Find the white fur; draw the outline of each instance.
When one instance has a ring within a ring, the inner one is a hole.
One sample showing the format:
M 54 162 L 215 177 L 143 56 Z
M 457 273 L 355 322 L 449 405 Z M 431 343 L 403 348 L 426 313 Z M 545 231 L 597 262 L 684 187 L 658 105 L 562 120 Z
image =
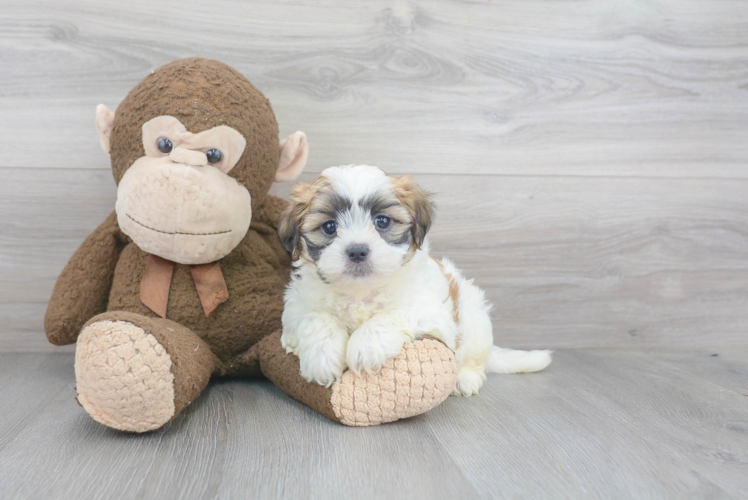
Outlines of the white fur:
M 409 245 L 390 244 L 382 238 L 373 224 L 372 216 L 358 207 L 358 200 L 381 191 L 392 190 L 391 179 L 375 166 L 350 166 L 328 168 L 321 175 L 331 182 L 337 192 L 353 201 L 349 212 L 340 218 L 337 238 L 321 252 L 318 262 L 302 257 L 294 263 L 296 270 L 285 294 L 282 343 L 284 348 L 300 357 L 302 377 L 329 387 L 341 376 L 346 367 L 357 373 L 376 373 L 388 359 L 398 354 L 404 344 L 429 335 L 438 339 L 454 351 L 458 367 L 458 381 L 453 394 L 469 396 L 477 393 L 486 378 L 486 372 L 509 373 L 540 371 L 550 363 L 550 351 L 516 351 L 493 346 L 492 324 L 489 315 L 491 307 L 478 287 L 464 278 L 451 262 L 445 259 L 438 263 L 430 257 L 428 240 L 408 259 Z M 351 244 L 367 244 L 371 250 L 367 261 L 371 272 L 364 276 L 351 276 L 346 250 Z M 458 322 L 455 322 L 447 275 L 451 275 L 459 287 Z

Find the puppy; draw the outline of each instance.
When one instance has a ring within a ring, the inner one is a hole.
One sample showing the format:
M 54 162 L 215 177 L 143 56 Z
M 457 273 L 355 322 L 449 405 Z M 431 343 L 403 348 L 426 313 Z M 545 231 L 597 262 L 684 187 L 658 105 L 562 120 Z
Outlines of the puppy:
M 438 261 L 430 257 L 427 234 L 434 218 L 434 208 L 429 195 L 408 176 L 397 178 L 388 176 L 379 168 L 363 165 L 326 168 L 314 183 L 294 186 L 291 205 L 281 217 L 279 233 L 284 246 L 292 255 L 295 270 L 285 294 L 282 341 L 284 349 L 299 356 L 301 375 L 308 380 L 330 387 L 348 367 L 356 373 L 377 373 L 388 359 L 397 355 L 405 344 L 428 335 L 438 339 L 454 351 L 458 367 L 457 383 L 453 394 L 469 396 L 478 392 L 486 377 L 486 372 L 511 373 L 540 371 L 551 362 L 550 351 L 517 351 L 493 346 L 492 324 L 489 315 L 491 307 L 481 290 L 468 280 L 446 259 Z

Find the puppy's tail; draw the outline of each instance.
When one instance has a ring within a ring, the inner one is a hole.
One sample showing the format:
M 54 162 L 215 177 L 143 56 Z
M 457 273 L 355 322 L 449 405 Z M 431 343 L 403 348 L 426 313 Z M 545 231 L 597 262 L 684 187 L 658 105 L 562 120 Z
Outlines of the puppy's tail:
M 505 374 L 537 372 L 542 370 L 548 366 L 551 362 L 551 350 L 537 350 L 527 351 L 502 348 L 494 345 L 486 368 L 486 372 Z

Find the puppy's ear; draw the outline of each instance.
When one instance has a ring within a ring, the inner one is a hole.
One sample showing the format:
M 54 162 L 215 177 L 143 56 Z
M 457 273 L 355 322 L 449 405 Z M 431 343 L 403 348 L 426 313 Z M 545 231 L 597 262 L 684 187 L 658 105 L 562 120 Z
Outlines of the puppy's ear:
M 407 209 L 413 220 L 411 231 L 413 245 L 417 248 L 421 247 L 429 230 L 435 215 L 435 206 L 431 199 L 431 194 L 416 184 L 409 174 L 399 178 L 393 178 L 392 183 L 397 197 L 401 205 Z
M 292 260 L 298 260 L 300 253 L 299 243 L 300 241 L 300 221 L 296 216 L 293 204 L 287 208 L 281 215 L 278 233 L 284 248 L 291 254 Z
M 291 195 L 292 203 L 281 215 L 278 232 L 280 238 L 283 246 L 290 253 L 293 261 L 297 260 L 301 255 L 301 226 L 305 216 L 309 209 L 310 193 L 312 187 L 308 184 L 300 184 L 293 187 Z

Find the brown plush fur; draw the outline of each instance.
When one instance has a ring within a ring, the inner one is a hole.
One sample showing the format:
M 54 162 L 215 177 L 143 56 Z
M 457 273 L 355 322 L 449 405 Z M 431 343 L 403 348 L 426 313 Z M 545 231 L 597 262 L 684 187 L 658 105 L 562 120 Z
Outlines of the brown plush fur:
M 176 263 L 172 279 L 167 312 L 168 319 L 187 326 L 205 341 L 221 362 L 216 368 L 217 373 L 222 375 L 243 374 L 249 375 L 244 367 L 235 359 L 264 337 L 281 328 L 280 319 L 283 307 L 282 294 L 289 277 L 290 259 L 280 243 L 273 228 L 266 222 L 254 221 L 247 234 L 238 247 L 219 262 L 229 291 L 229 299 L 218 307 L 209 317 L 205 316 L 188 266 Z M 131 311 L 147 317 L 158 316 L 140 301 L 139 291 L 147 254 L 134 244 L 129 244 L 122 251 L 115 270 L 107 311 Z M 262 230 L 268 231 L 264 235 L 257 230 L 258 226 Z
M 71 258 L 57 280 L 46 311 L 44 324 L 48 340 L 55 345 L 67 345 L 75 342 L 82 327 L 89 318 L 106 310 L 115 269 L 121 251 L 129 240 L 119 229 L 114 211 L 81 245 Z
M 111 138 L 112 169 L 117 183 L 132 163 L 143 155 L 142 124 L 159 115 L 175 115 L 193 134 L 220 125 L 227 125 L 241 132 L 248 142 L 243 155 L 230 174 L 251 192 L 253 213 L 250 228 L 243 240 L 231 253 L 219 261 L 230 297 L 209 316 L 205 316 L 188 266 L 176 264 L 172 278 L 166 319 L 161 319 L 139 300 L 140 286 L 147 254 L 135 245 L 118 227 L 115 213 L 111 214 L 81 245 L 59 277 L 46 313 L 45 328 L 50 342 L 60 345 L 73 343 L 86 322 L 105 320 L 130 322 L 153 334 L 169 353 L 175 378 L 175 405 L 177 414 L 202 391 L 211 375 L 262 376 L 257 345 L 260 340 L 281 329 L 282 295 L 290 273 L 290 259 L 276 234 L 279 215 L 287 205 L 285 201 L 267 195 L 278 165 L 279 155 L 278 127 L 268 100 L 243 76 L 223 63 L 197 58 L 176 61 L 160 68 L 137 85 L 117 108 Z M 294 379 L 284 385 L 308 385 L 295 371 L 277 374 Z
M 330 419 L 339 422 L 339 418 L 335 414 L 331 401 L 332 390 L 318 384 L 309 382 L 299 377 L 288 377 L 290 373 L 298 374 L 300 370 L 300 362 L 297 356 L 286 354 L 280 343 L 281 331 L 278 331 L 263 340 L 258 344 L 258 354 L 263 374 L 272 381 L 284 392 L 295 399 L 313 408 L 318 412 Z

